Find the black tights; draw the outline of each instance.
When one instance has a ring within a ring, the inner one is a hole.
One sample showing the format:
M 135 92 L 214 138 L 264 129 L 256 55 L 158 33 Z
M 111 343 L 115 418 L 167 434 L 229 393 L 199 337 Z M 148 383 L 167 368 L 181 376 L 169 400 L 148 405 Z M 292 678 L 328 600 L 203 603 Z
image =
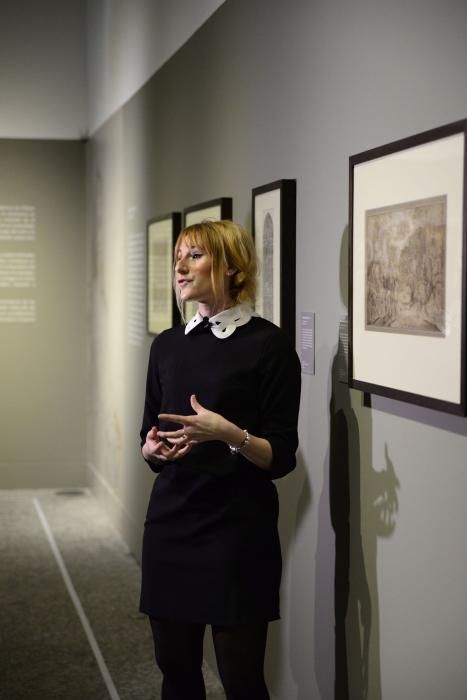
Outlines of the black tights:
M 201 669 L 203 658 L 203 642 L 205 625 L 150 618 L 155 650 L 156 661 L 163 675 L 161 700 L 205 700 L 206 696 L 204 682 Z M 269 700 L 269 695 L 264 681 L 263 670 L 267 631 L 267 623 L 260 622 L 235 625 L 212 625 L 212 633 L 218 668 L 227 700 Z

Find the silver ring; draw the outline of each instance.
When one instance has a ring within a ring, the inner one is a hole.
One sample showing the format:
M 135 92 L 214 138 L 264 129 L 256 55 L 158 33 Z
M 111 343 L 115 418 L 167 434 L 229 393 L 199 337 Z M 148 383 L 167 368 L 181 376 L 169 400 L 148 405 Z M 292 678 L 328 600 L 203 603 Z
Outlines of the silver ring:
M 186 433 L 183 433 L 182 438 L 185 441 L 189 440 L 188 439 L 188 437 Z

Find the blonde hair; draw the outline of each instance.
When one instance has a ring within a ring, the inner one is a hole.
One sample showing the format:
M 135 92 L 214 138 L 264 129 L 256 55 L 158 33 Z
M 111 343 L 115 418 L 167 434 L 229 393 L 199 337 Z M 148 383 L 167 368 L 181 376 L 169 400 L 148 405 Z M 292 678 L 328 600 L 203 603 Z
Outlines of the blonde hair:
M 174 254 L 174 266 L 175 266 L 179 249 L 183 241 L 189 239 L 190 245 L 198 246 L 212 258 L 211 279 L 215 299 L 217 304 L 221 307 L 225 305 L 224 283 L 226 271 L 232 271 L 229 280 L 230 284 L 229 289 L 230 297 L 234 304 L 249 303 L 254 306 L 256 291 L 257 264 L 256 253 L 252 236 L 245 228 L 229 220 L 211 221 L 207 220 L 187 227 L 180 232 L 175 245 Z M 182 305 L 177 287 L 174 281 L 177 304 L 182 312 Z

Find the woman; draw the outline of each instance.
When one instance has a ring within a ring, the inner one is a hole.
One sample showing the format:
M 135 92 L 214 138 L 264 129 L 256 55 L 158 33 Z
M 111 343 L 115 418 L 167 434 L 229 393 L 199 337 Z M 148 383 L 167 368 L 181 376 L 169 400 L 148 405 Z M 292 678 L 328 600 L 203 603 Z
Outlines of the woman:
M 154 639 L 156 660 L 163 674 L 162 700 L 204 700 L 205 690 L 201 671 L 205 625 L 210 623 L 219 672 L 228 700 L 267 700 L 269 696 L 262 674 L 268 622 L 278 618 L 281 557 L 277 528 L 278 500 L 273 480 L 290 472 L 295 465 L 301 369 L 294 349 L 281 329 L 252 312 L 255 293 L 256 261 L 253 239 L 244 229 L 228 220 L 192 225 L 181 232 L 175 246 L 174 281 L 178 302 L 197 301 L 199 313 L 186 324 L 163 332 L 153 342 L 150 354 L 141 440 L 143 457 L 155 472 L 160 472 L 153 488 L 148 509 L 143 542 L 141 611 L 149 616 Z

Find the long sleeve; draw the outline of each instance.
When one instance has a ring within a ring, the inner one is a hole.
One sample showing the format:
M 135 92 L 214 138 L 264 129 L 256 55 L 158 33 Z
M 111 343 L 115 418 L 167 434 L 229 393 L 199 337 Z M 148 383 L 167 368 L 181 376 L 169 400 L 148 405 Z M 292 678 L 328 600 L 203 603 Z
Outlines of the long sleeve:
M 157 353 L 157 337 L 152 343 L 148 365 L 145 398 L 142 425 L 140 433 L 142 447 L 145 443 L 147 434 L 152 427 L 157 424 L 157 417 L 160 411 L 161 399 L 161 391 L 158 372 Z M 159 464 L 145 460 L 151 469 L 156 473 L 161 471 L 164 466 L 162 462 Z
M 290 472 L 296 466 L 296 458 L 295 454 L 298 446 L 298 436 L 297 427 L 301 387 L 301 368 L 298 356 L 283 333 L 274 335 L 266 342 L 260 369 L 260 388 L 259 392 L 260 412 L 260 427 L 259 436 L 263 437 L 270 442 L 273 454 L 272 462 L 269 473 L 272 479 L 280 478 Z
M 185 335 L 182 326 L 161 333 L 152 344 L 149 361 L 141 439 L 143 446 L 148 431 L 157 423 L 159 413 L 191 414 L 190 397 L 193 393 L 205 407 L 222 415 L 233 423 L 270 442 L 273 452 L 272 468 L 266 473 L 273 479 L 283 476 L 295 467 L 295 453 L 298 444 L 297 423 L 300 395 L 301 369 L 296 353 L 285 333 L 263 318 L 253 317 L 248 324 L 239 327 L 231 337 L 220 339 L 214 336 L 210 330 Z M 159 465 L 147 462 L 153 471 L 161 471 L 164 465 L 173 464 L 184 472 L 191 470 L 220 474 L 230 473 L 240 466 L 251 471 L 251 463 L 241 456 L 232 457 L 226 444 L 215 440 L 197 444 L 183 459 Z M 175 425 L 169 423 L 161 428 L 174 429 Z

